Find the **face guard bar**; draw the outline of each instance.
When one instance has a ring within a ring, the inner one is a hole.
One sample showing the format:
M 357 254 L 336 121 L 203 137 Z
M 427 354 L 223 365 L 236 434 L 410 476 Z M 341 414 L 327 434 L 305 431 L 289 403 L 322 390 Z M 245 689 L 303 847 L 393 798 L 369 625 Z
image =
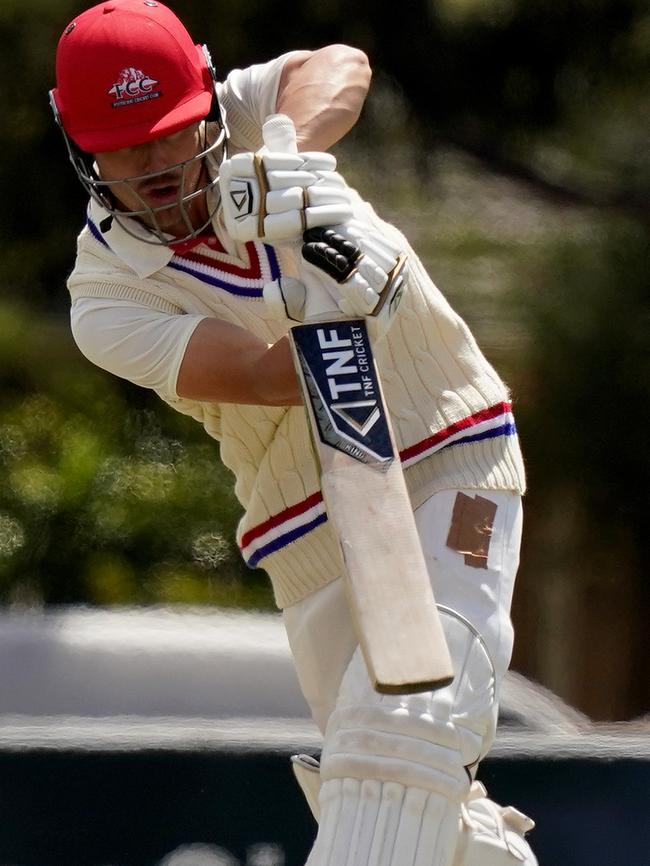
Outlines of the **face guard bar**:
M 70 138 L 64 128 L 54 96 L 54 91 L 49 91 L 50 105 L 65 142 L 69 158 L 81 183 L 91 198 L 98 202 L 128 234 L 146 243 L 168 246 L 170 242 L 181 243 L 199 235 L 209 226 L 221 202 L 218 192 L 218 167 L 227 154 L 228 128 L 215 91 L 211 111 L 201 125 L 202 142 L 196 155 L 187 160 L 154 172 L 110 181 L 102 180 L 90 155 L 81 150 Z M 178 175 L 180 179 L 178 197 L 173 202 L 155 207 L 148 205 L 138 193 L 134 185 L 143 181 L 153 180 L 162 175 Z M 178 208 L 188 233 L 180 237 L 172 237 L 163 231 L 158 220 L 158 214 Z M 186 191 L 186 179 L 189 169 L 197 163 L 205 162 L 207 170 L 207 179 L 205 183 L 193 190 Z M 193 226 L 189 206 L 202 195 L 206 196 L 208 211 L 207 219 L 198 227 Z M 134 210 L 127 210 L 120 206 L 112 191 L 121 186 L 127 188 L 142 206 Z M 147 234 L 138 231 L 129 219 L 134 219 L 150 230 Z M 204 50 L 213 79 L 216 80 L 208 49 L 204 46 Z

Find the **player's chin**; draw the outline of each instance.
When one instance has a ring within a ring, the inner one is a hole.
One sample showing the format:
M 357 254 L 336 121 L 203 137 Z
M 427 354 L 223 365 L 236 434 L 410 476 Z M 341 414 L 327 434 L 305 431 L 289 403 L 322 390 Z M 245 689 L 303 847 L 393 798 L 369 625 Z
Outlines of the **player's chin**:
M 150 206 L 153 218 L 146 221 L 151 222 L 155 221 L 155 226 L 164 231 L 171 231 L 173 234 L 173 229 L 184 222 L 182 209 L 177 200 L 173 204 L 163 205 L 151 203 Z

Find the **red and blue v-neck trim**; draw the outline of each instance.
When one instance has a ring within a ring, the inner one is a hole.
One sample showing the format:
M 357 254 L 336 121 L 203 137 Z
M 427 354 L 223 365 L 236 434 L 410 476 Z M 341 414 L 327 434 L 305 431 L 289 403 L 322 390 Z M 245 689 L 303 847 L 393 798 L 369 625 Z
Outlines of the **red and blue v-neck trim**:
M 281 271 L 276 252 L 272 246 L 258 242 L 247 242 L 245 246 L 248 263 L 234 261 L 219 250 L 209 256 L 198 253 L 193 249 L 183 253 L 174 253 L 166 266 L 187 274 L 207 284 L 237 296 L 251 298 L 262 298 L 264 285 L 280 277 Z M 87 225 L 93 237 L 105 246 L 110 247 L 101 232 L 91 219 L 87 219 Z
M 245 246 L 248 258 L 248 264 L 240 264 L 230 261 L 203 255 L 192 251 L 182 255 L 174 255 L 168 264 L 170 268 L 186 273 L 208 284 L 224 290 L 232 294 L 245 297 L 262 298 L 264 284 L 279 278 L 281 273 L 275 250 L 269 245 L 256 242 L 247 242 Z

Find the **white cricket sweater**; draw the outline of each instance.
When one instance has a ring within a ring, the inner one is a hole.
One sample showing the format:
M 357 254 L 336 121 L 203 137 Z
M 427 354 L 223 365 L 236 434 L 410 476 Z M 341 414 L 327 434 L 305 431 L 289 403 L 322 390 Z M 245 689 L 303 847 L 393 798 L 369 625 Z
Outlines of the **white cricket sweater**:
M 293 604 L 341 575 L 340 552 L 324 508 L 305 410 L 301 407 L 271 407 L 208 403 L 178 398 L 173 387 L 181 359 L 196 324 L 207 315 L 240 325 L 271 344 L 287 331 L 289 323 L 270 319 L 262 298 L 262 285 L 280 274 L 299 276 L 301 264 L 296 249 L 258 244 L 235 244 L 226 236 L 218 215 L 213 228 L 227 253 L 202 245 L 183 255 L 133 239 L 115 223 L 103 233 L 106 213 L 93 201 L 87 225 L 79 236 L 77 259 L 68 283 L 73 304 L 101 303 L 107 325 L 90 334 L 79 346 L 94 362 L 138 383 L 137 367 L 147 365 L 161 345 L 173 373 L 168 384 L 154 389 L 172 407 L 197 419 L 220 444 L 222 462 L 234 472 L 236 494 L 245 510 L 236 535 L 244 558 L 251 567 L 261 566 L 269 574 L 279 608 Z M 409 491 L 415 507 L 441 488 L 465 488 L 525 491 L 524 469 L 507 389 L 481 352 L 469 330 L 434 285 L 404 237 L 359 199 L 357 215 L 376 223 L 409 253 L 411 278 L 390 332 L 375 351 Z M 110 308 L 126 302 L 151 318 L 152 328 L 142 327 L 131 338 L 139 346 L 127 370 L 112 365 L 101 348 L 110 344 Z M 234 150 L 251 150 L 261 146 L 261 124 L 238 110 L 232 92 L 225 95 Z M 156 322 L 164 322 L 166 337 L 156 342 Z

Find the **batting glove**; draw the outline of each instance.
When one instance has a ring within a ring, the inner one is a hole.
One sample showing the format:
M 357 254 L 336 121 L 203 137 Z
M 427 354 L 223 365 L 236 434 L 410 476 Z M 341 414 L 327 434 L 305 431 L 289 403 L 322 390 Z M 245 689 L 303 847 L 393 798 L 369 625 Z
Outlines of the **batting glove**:
M 245 242 L 255 240 L 273 242 L 299 240 L 305 229 L 342 222 L 350 218 L 353 213 L 349 187 L 336 171 L 336 158 L 328 153 L 308 152 L 298 154 L 271 152 L 265 147 L 255 153 L 242 153 L 225 160 L 221 166 L 219 181 L 226 230 L 236 241 Z
M 347 316 L 366 316 L 371 335 L 381 339 L 389 329 L 409 281 L 408 256 L 372 226 L 351 219 L 346 224 L 330 228 L 318 228 L 305 232 L 302 255 L 306 263 L 303 278 L 309 292 L 311 278 L 318 278 L 321 288 L 326 281 L 329 294 L 335 297 L 339 310 Z
M 303 322 L 305 318 L 306 288 L 302 282 L 294 278 L 288 277 L 281 277 L 264 285 L 263 290 L 263 299 L 268 312 L 273 319 L 280 320 L 288 319 L 295 322 Z

